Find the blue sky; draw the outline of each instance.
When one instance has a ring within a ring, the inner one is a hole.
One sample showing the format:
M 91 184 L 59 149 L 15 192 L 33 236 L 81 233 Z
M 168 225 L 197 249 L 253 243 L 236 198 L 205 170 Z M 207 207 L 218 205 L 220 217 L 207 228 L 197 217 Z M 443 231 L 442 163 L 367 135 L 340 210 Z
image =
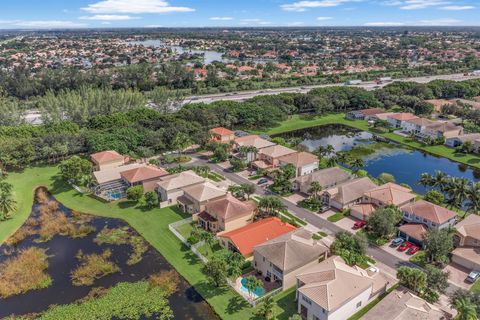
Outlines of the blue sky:
M 419 25 L 480 26 L 480 0 L 474 0 L 297 0 L 132 0 L 0 0 L 0 29 L 76 28 L 87 27 L 160 27 L 251 26 L 389 26 Z

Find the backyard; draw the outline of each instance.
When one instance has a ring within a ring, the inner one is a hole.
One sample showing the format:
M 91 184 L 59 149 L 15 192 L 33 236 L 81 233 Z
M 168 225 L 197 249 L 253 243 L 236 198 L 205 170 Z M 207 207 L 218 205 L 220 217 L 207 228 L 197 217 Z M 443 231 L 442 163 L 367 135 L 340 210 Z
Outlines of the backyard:
M 24 223 L 30 213 L 33 202 L 33 190 L 39 186 L 46 186 L 56 199 L 71 209 L 99 216 L 123 219 L 138 232 L 155 248 L 164 256 L 167 260 L 202 296 L 212 307 L 221 318 L 227 319 L 233 316 L 243 319 L 247 319 L 253 316 L 253 309 L 239 296 L 233 291 L 228 288 L 216 288 L 208 283 L 202 271 L 202 264 L 194 254 L 186 248 L 182 244 L 168 228 L 169 224 L 185 218 L 185 214 L 172 207 L 160 209 L 145 210 L 128 201 L 122 201 L 111 203 L 105 203 L 87 195 L 79 194 L 62 181 L 56 178 L 58 168 L 51 166 L 27 168 L 23 173 L 10 173 L 8 179 L 13 185 L 16 198 L 18 202 L 18 209 L 11 219 L 0 224 L 0 239 L 2 243 Z M 280 295 L 274 298 L 280 303 L 277 312 L 279 319 L 287 319 L 291 315 L 293 302 L 286 301 L 284 295 Z

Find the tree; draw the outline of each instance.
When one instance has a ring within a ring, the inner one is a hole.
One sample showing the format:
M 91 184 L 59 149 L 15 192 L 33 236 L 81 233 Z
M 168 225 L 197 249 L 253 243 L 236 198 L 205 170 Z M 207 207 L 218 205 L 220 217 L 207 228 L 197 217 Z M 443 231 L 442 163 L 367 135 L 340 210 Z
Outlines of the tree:
M 244 160 L 236 158 L 231 158 L 229 161 L 232 167 L 232 171 L 234 172 L 238 172 L 246 169 L 247 165 L 247 164 Z
M 62 162 L 59 166 L 60 173 L 63 178 L 64 179 L 78 185 L 85 185 L 86 180 L 86 176 L 89 176 L 92 172 L 93 168 L 91 162 L 85 159 L 81 158 L 77 156 L 74 156 L 69 159 Z
M 256 189 L 256 186 L 253 184 L 249 183 L 245 183 L 240 185 L 241 189 L 243 192 L 243 193 L 247 195 L 247 199 L 249 199 L 251 195 L 255 193 Z
M 199 237 L 200 240 L 205 242 L 210 249 L 212 251 L 213 251 L 213 247 L 216 241 L 215 236 L 211 233 L 207 231 L 203 230 L 200 232 Z
M 454 301 L 453 307 L 457 310 L 457 315 L 456 319 L 461 320 L 476 320 L 478 319 L 475 305 L 467 299 L 461 298 L 458 299 Z
M 469 191 L 468 201 L 467 206 L 467 211 L 477 215 L 480 214 L 480 183 L 476 183 Z
M 424 236 L 423 241 L 425 248 L 426 257 L 429 262 L 438 263 L 444 263 L 448 262 L 448 256 L 454 247 L 453 238 L 452 234 L 447 230 L 443 230 L 429 229 Z
M 13 186 L 5 181 L 0 181 L 0 221 L 2 221 L 6 220 L 10 218 L 13 211 L 14 212 L 17 208 L 17 203 L 13 196 Z
M 263 282 L 259 279 L 253 275 L 251 275 L 246 278 L 245 288 L 246 287 L 248 291 L 250 297 L 253 297 L 253 295 L 257 289 L 259 289 L 263 288 Z
M 448 272 L 444 272 L 440 269 L 432 265 L 428 265 L 425 267 L 425 271 L 427 275 L 427 285 L 429 289 L 443 294 L 449 286 L 448 280 L 449 278 L 450 273 Z
M 392 174 L 386 173 L 381 173 L 378 177 L 379 182 L 383 184 L 388 183 L 394 183 L 396 181 L 394 176 Z
M 428 173 L 422 173 L 418 182 L 418 184 L 423 186 L 425 187 L 432 186 L 434 182 L 433 183 L 434 179 L 432 175 Z
M 322 187 L 320 183 L 317 181 L 313 181 L 310 185 L 310 187 L 308 191 L 312 196 L 314 199 L 318 199 L 318 196 L 321 191 L 322 191 Z
M 183 153 L 184 150 L 192 144 L 192 142 L 190 138 L 186 133 L 182 132 L 178 132 L 175 136 L 172 142 L 172 146 L 177 149 L 180 153 Z
M 146 192 L 144 196 L 145 205 L 149 208 L 153 208 L 158 206 L 159 204 L 159 198 L 157 193 L 152 191 L 148 191 L 150 192 Z
M 354 172 L 357 172 L 364 167 L 364 161 L 360 158 L 353 158 L 355 159 L 351 160 L 349 164 L 351 168 L 352 168 Z
M 228 158 L 228 154 L 226 150 L 225 146 L 219 146 L 214 150 L 213 154 L 212 159 L 214 162 L 223 162 L 227 160 Z
M 448 196 L 448 202 L 452 207 L 460 209 L 468 198 L 471 190 L 470 183 L 468 179 L 464 178 L 451 177 L 445 190 Z
M 365 262 L 365 256 L 368 244 L 367 238 L 363 235 L 354 235 L 346 231 L 342 231 L 337 233 L 335 241 L 332 243 L 331 248 L 332 253 L 341 257 L 342 257 L 347 264 L 352 265 Z
M 415 268 L 405 267 L 407 266 L 402 266 L 398 268 L 397 277 L 402 285 L 406 287 L 419 294 L 421 294 L 427 285 L 427 274 L 423 271 L 419 269 Z
M 387 239 L 391 236 L 396 232 L 396 227 L 402 219 L 402 214 L 399 209 L 393 206 L 387 206 L 376 210 L 368 219 L 368 228 L 375 236 L 380 238 Z
M 204 267 L 204 272 L 209 282 L 216 287 L 221 287 L 227 283 L 227 263 L 225 260 L 214 257 L 208 261 Z
M 256 310 L 256 315 L 262 318 L 267 320 L 274 319 L 275 317 L 275 305 L 276 305 L 273 299 L 273 297 L 269 296 L 262 301 L 262 302 L 258 308 L 257 312 Z
M 137 202 L 141 200 L 139 199 L 142 199 L 144 192 L 142 184 L 137 186 L 133 186 L 128 188 L 126 192 L 127 194 L 127 199 Z
M 444 204 L 445 200 L 445 195 L 440 192 L 436 190 L 429 190 L 425 195 L 424 200 L 428 201 L 435 204 L 440 205 L 440 206 Z
M 266 213 L 267 215 L 272 216 L 276 216 L 278 211 L 284 210 L 286 207 L 283 203 L 280 198 L 273 196 L 267 196 L 260 198 L 260 199 L 258 203 L 257 209 L 262 211 Z
M 480 313 L 480 293 L 476 292 L 469 291 L 464 289 L 458 289 L 450 295 L 450 304 L 453 308 L 454 307 L 457 301 L 460 300 L 464 300 L 468 301 L 475 306 L 476 306 L 476 309 L 477 317 Z

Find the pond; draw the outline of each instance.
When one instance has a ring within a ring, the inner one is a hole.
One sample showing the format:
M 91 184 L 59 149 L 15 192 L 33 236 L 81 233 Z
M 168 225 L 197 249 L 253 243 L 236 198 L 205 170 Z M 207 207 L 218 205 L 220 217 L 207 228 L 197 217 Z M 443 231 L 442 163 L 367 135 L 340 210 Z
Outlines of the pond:
M 405 149 L 399 146 L 394 148 L 381 148 L 371 155 L 364 157 L 365 168 L 371 175 L 375 177 L 384 172 L 394 175 L 398 183 L 405 183 L 412 187 L 416 193 L 423 194 L 427 191 L 425 187 L 416 184 L 422 173 L 426 173 L 435 174 L 436 170 L 444 172 L 448 175 L 455 177 L 466 178 L 474 182 L 480 181 L 480 170 L 455 162 L 445 158 L 433 156 L 416 150 Z M 303 139 L 301 144 L 306 146 L 309 151 L 313 151 L 320 146 L 332 145 L 336 151 L 347 151 L 359 144 L 373 143 L 371 133 L 361 131 L 342 125 L 326 125 L 289 132 L 278 135 L 286 139 L 297 138 Z
M 49 287 L 42 289 L 30 291 L 23 294 L 15 295 L 0 300 L 0 319 L 13 314 L 20 315 L 45 311 L 53 304 L 69 304 L 87 296 L 92 288 L 103 287 L 108 288 L 120 282 L 134 282 L 146 279 L 150 275 L 163 271 L 169 271 L 173 270 L 172 266 L 152 247 L 147 244 L 141 260 L 136 264 L 127 263 L 131 257 L 132 247 L 128 244 L 97 244 L 94 240 L 100 231 L 106 227 L 110 229 L 120 228 L 129 232 L 132 236 L 141 237 L 124 222 L 117 219 L 104 218 L 89 216 L 73 212 L 76 216 L 80 215 L 85 216 L 88 225 L 95 227 L 96 231 L 88 234 L 84 237 L 74 238 L 61 235 L 54 235 L 49 241 L 39 242 L 39 234 L 31 234 L 15 245 L 6 243 L 0 246 L 0 263 L 16 255 L 20 250 L 33 247 L 45 249 L 48 256 L 48 267 L 46 271 L 53 281 Z M 179 277 L 178 290 L 169 297 L 169 304 L 174 314 L 174 319 L 218 319 L 210 307 L 195 290 L 183 278 Z M 74 286 L 72 282 L 71 273 L 78 265 L 77 253 L 81 250 L 84 254 L 101 253 L 107 249 L 111 250 L 111 258 L 121 271 L 94 280 L 94 285 Z M 30 217 L 22 228 L 32 225 L 35 219 L 40 219 L 40 204 L 34 203 Z M 72 211 L 57 202 L 59 211 L 72 218 Z M 49 201 L 56 201 L 51 197 Z

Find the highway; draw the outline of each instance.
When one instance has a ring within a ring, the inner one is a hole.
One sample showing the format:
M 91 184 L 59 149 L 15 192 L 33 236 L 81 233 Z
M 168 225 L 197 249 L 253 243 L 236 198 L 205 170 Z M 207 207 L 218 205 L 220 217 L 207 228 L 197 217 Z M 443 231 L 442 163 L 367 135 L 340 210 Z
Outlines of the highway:
M 218 94 L 195 96 L 188 97 L 183 101 L 183 105 L 190 103 L 210 103 L 223 100 L 232 101 L 243 101 L 261 95 L 273 95 L 283 93 L 307 93 L 311 90 L 316 88 L 338 86 L 348 86 L 344 83 L 338 83 L 334 84 L 318 85 L 293 87 L 273 89 L 267 89 L 251 91 L 241 91 Z M 399 81 L 423 83 L 427 83 L 436 80 L 445 80 L 462 81 L 472 79 L 479 79 L 480 75 L 473 75 L 465 76 L 462 74 L 452 74 L 448 75 L 428 76 L 421 77 L 395 79 L 391 82 L 379 84 L 372 81 L 370 82 L 364 82 L 358 85 L 349 85 L 349 86 L 362 88 L 368 91 L 371 91 L 387 85 L 392 82 Z M 356 77 L 352 74 L 352 78 Z

